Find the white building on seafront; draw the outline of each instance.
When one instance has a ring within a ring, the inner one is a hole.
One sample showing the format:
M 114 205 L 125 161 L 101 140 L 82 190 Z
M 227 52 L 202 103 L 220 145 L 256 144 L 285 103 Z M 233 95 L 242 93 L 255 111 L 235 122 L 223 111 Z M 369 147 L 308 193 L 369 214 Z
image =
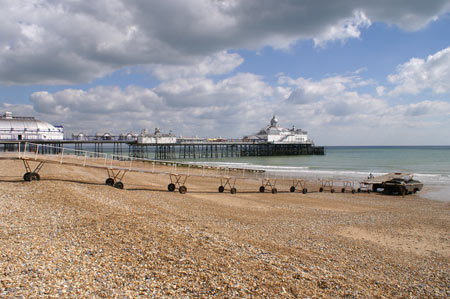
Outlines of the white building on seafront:
M 244 137 L 244 141 L 247 141 L 257 143 L 262 143 L 285 144 L 311 144 L 312 140 L 308 140 L 307 132 L 297 128 L 293 127 L 289 129 L 281 127 L 278 123 L 276 116 L 274 115 L 269 124 L 266 128 L 261 129 L 257 134 L 249 136 Z
M 64 131 L 62 126 L 55 126 L 43 121 L 37 120 L 33 117 L 25 117 L 13 116 L 12 112 L 7 112 L 0 116 L 0 140 L 15 140 L 19 141 L 26 140 L 24 141 L 41 140 L 63 140 L 64 136 Z
M 145 129 L 143 129 L 137 138 L 137 143 L 140 144 L 169 144 L 176 143 L 177 139 L 175 135 L 174 135 L 171 130 L 168 134 L 162 134 L 158 128 L 155 128 L 155 133 L 151 134 Z

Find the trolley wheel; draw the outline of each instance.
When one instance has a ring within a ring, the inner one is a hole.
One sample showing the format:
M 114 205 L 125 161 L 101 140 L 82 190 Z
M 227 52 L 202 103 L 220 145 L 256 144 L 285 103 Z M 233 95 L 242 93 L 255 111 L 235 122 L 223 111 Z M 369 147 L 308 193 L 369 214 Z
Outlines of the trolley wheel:
M 184 194 L 187 192 L 187 188 L 184 186 L 180 186 L 179 189 L 179 193 Z
M 303 188 L 302 191 L 303 194 L 307 194 L 308 191 L 307 188 Z
M 290 187 L 290 192 L 295 192 L 295 187 L 293 186 Z
M 114 186 L 114 182 L 115 183 L 113 178 L 107 178 L 105 182 L 106 185 L 110 186 Z
M 264 186 L 260 186 L 259 191 L 259 192 L 263 193 L 265 191 L 265 187 Z
M 272 188 L 271 192 L 273 193 L 271 194 L 276 194 L 277 192 L 277 188 Z
M 169 184 L 168 185 L 168 191 L 173 192 L 175 189 L 175 184 L 171 183 Z
M 124 185 L 123 183 L 119 181 L 120 182 L 116 182 L 114 185 L 115 188 L 119 189 L 123 189 Z
M 233 187 L 230 189 L 230 193 L 232 194 L 236 194 L 237 191 L 235 187 Z
M 218 188 L 218 192 L 222 193 L 222 191 L 223 193 L 225 189 L 224 186 L 219 186 Z
M 353 188 L 351 192 L 353 193 L 351 194 L 353 194 L 357 193 L 356 192 L 355 188 L 354 190 Z
M 333 192 L 334 194 L 335 190 L 333 188 L 330 190 L 332 194 Z
M 341 191 L 343 193 L 345 193 L 345 188 L 342 188 Z
M 357 191 L 359 194 L 361 192 L 361 188 L 358 188 Z
M 26 173 L 25 173 L 23 177 L 24 181 L 31 181 L 31 174 L 32 173 L 28 172 Z
M 324 188 L 323 190 L 323 187 L 320 187 L 319 192 L 323 192 Z
M 40 179 L 40 175 L 37 173 L 32 172 L 30 175 L 31 180 L 34 180 L 39 181 Z

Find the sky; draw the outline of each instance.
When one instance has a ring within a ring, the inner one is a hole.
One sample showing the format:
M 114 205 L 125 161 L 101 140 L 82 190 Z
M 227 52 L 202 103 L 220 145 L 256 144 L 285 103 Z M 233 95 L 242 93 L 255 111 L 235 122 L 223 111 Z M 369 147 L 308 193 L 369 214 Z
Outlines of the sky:
M 240 138 L 255 133 L 267 125 L 275 113 L 281 126 L 302 128 L 317 145 L 450 145 L 450 0 L 339 0 L 188 0 L 95 0 L 0 0 L 0 114 L 9 111 L 18 116 L 32 116 L 56 125 L 63 125 L 67 136 L 73 133 L 138 133 L 145 128 L 152 132 L 157 126 L 163 132 L 173 131 L 177 136 L 190 136 Z

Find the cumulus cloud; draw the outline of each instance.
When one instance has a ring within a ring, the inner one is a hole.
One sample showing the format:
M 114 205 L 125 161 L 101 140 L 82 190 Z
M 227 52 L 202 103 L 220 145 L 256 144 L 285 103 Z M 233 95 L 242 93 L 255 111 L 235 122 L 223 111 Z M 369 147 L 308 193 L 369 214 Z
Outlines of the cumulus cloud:
M 22 84 L 67 84 L 88 82 L 124 67 L 138 65 L 155 65 L 155 74 L 161 78 L 173 77 L 177 71 L 186 74 L 213 74 L 226 72 L 241 63 L 239 57 L 224 53 L 230 49 L 256 49 L 266 46 L 285 49 L 300 39 L 313 39 L 318 46 L 324 46 L 328 41 L 343 40 L 360 37 L 360 29 L 368 26 L 373 22 L 387 22 L 409 30 L 420 29 L 438 16 L 449 11 L 448 1 L 439 0 L 427 1 L 360 1 L 356 3 L 352 0 L 303 2 L 295 0 L 239 0 L 227 1 L 215 0 L 171 1 L 115 0 L 75 1 L 33 0 L 2 0 L 0 15 L 0 83 L 5 85 Z M 214 62 L 221 62 L 226 66 L 222 69 L 214 67 Z M 182 67 L 197 64 L 197 70 Z
M 204 57 L 201 61 L 196 64 L 190 65 L 155 65 L 153 68 L 153 72 L 156 77 L 161 80 L 166 80 L 185 77 L 201 77 L 231 73 L 235 68 L 242 64 L 244 60 L 239 54 L 223 51 L 213 55 Z
M 178 134 L 188 135 L 209 134 L 213 133 L 235 137 L 240 134 L 251 134 L 250 127 L 243 120 L 251 117 L 257 119 L 261 117 L 269 118 L 274 108 L 273 97 L 277 95 L 277 91 L 264 82 L 261 77 L 251 74 L 239 73 L 234 76 L 215 82 L 206 78 L 178 78 L 165 82 L 154 88 L 144 88 L 131 86 L 124 89 L 112 86 L 99 86 L 85 91 L 77 89 L 67 89 L 53 93 L 45 91 L 33 93 L 30 97 L 35 112 L 58 123 L 64 123 L 72 132 L 81 131 L 87 131 L 91 134 L 93 128 L 114 133 L 121 133 L 131 129 L 137 131 L 144 128 L 160 127 L 167 130 L 171 129 Z M 261 124 L 255 123 L 254 131 Z
M 417 94 L 426 89 L 430 89 L 433 93 L 440 94 L 450 92 L 450 64 L 450 47 L 449 47 L 427 57 L 427 59 L 413 58 L 404 64 L 398 66 L 396 73 L 389 75 L 388 79 L 391 83 L 396 85 L 394 89 L 390 92 L 391 95 L 406 94 Z

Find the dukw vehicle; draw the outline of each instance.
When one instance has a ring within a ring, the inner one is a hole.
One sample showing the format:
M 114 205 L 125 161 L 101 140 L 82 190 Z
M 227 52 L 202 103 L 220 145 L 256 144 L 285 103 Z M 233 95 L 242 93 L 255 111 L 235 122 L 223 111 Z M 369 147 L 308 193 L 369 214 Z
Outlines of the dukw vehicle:
M 374 177 L 370 177 L 361 183 L 362 188 L 358 189 L 358 192 L 365 189 L 369 192 L 372 191 L 374 192 L 381 191 L 387 194 L 398 194 L 403 195 L 416 193 L 418 191 L 422 190 L 423 186 L 422 182 L 413 179 L 413 174 L 407 173 L 390 173 L 380 176 Z

